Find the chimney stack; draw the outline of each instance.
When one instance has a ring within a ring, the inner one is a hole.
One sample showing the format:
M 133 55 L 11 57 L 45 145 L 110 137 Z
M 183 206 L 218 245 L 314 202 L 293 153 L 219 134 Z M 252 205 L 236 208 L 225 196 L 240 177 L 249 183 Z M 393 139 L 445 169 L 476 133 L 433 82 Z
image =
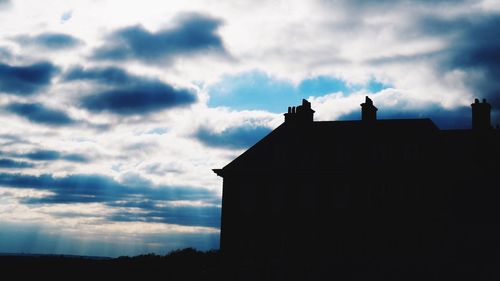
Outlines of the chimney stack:
M 477 130 L 484 130 L 491 129 L 491 121 L 490 117 L 491 109 L 491 104 L 487 103 L 485 98 L 481 103 L 476 97 L 473 104 L 471 104 L 472 110 L 472 129 Z
M 313 122 L 313 116 L 315 111 L 311 109 L 311 103 L 303 98 L 302 103 L 303 104 L 296 107 L 288 107 L 288 112 L 284 114 L 285 118 L 285 122 L 292 123 L 290 122 L 297 123 L 306 123 Z
M 373 104 L 373 102 L 367 95 L 364 103 L 361 104 L 362 110 L 362 121 L 374 121 L 378 118 L 376 117 L 377 111 L 378 110 Z

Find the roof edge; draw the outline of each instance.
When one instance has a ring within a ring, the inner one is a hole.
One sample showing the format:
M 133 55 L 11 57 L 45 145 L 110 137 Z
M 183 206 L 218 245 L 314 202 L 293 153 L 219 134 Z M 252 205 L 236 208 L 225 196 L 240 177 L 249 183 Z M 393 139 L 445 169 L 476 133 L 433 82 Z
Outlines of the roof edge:
M 212 171 L 218 175 L 218 176 L 223 177 L 223 169 L 212 169 Z

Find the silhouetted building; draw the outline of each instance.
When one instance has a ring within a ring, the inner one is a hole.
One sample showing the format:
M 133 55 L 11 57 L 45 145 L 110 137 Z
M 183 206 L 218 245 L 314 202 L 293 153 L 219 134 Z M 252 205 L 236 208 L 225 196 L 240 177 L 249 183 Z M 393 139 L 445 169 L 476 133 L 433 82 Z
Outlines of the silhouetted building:
M 492 128 L 490 122 L 491 106 L 485 101 L 472 103 L 473 130 L 441 130 L 429 119 L 401 119 L 377 120 L 377 109 L 368 97 L 362 105 L 361 121 L 313 121 L 314 111 L 305 99 L 300 106 L 288 108 L 284 123 L 222 169 L 214 170 L 223 180 L 221 252 L 237 268 L 249 264 L 260 264 L 264 269 L 266 278 L 274 280 L 289 280 L 290 276 L 311 280 L 324 280 L 324 275 L 333 270 L 337 273 L 372 266 L 367 272 L 393 272 L 414 264 L 416 272 L 452 267 L 461 260 L 498 258 L 500 251 L 500 186 L 499 181 L 500 131 Z

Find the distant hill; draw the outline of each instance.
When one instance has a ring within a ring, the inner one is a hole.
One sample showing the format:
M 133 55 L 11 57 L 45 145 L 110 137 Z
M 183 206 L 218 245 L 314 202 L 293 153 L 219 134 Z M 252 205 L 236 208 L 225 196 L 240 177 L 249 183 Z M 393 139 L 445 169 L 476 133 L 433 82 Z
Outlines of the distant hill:
M 109 260 L 114 258 L 102 256 L 89 256 L 75 255 L 53 254 L 48 254 L 26 253 L 0 253 L 0 257 L 23 257 L 44 258 L 61 258 L 76 259 L 80 259 L 101 260 Z

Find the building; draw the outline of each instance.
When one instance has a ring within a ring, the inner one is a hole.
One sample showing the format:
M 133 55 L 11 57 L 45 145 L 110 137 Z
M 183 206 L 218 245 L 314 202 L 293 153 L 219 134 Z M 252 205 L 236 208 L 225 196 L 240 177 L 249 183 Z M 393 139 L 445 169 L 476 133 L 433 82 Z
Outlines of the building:
M 225 257 L 241 266 L 246 263 L 263 264 L 272 271 L 291 272 L 296 276 L 298 267 L 308 268 L 306 280 L 322 280 L 324 272 L 337 267 L 337 273 L 369 264 L 392 268 L 424 263 L 426 270 L 448 268 L 452 271 L 458 260 L 469 261 L 472 256 L 495 259 L 500 251 L 500 183 L 500 130 L 491 128 L 490 119 L 491 106 L 484 100 L 480 102 L 476 99 L 472 106 L 472 129 L 460 130 L 441 130 L 429 119 L 377 119 L 377 109 L 368 97 L 361 105 L 361 121 L 313 121 L 314 110 L 306 99 L 298 107 L 289 107 L 285 117 L 285 122 L 225 167 L 213 171 L 223 178 L 222 218 L 221 229 L 221 250 Z M 372 274 L 381 270 L 367 269 Z M 279 274 L 283 280 L 291 280 Z

